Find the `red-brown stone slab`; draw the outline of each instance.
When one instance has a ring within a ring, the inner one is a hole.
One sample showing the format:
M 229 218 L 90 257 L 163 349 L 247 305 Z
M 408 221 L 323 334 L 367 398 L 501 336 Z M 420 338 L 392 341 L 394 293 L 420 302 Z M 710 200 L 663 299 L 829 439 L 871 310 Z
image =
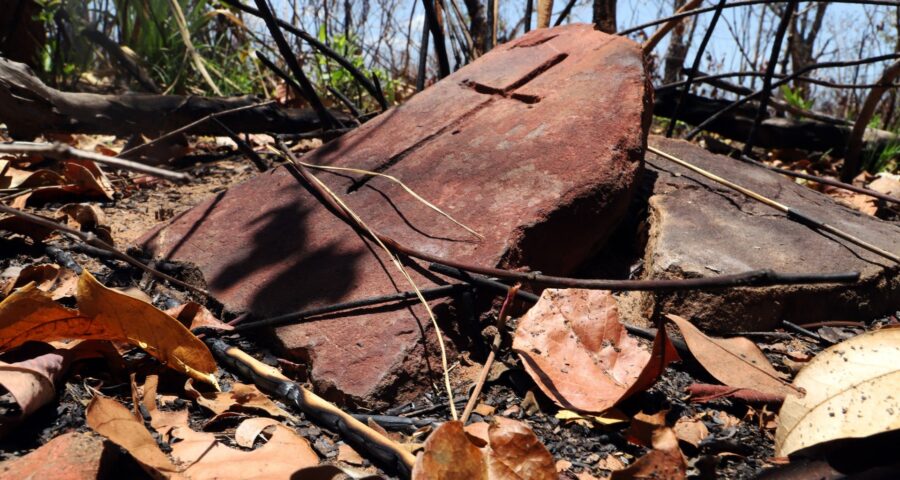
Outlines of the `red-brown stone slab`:
M 37 480 L 92 480 L 111 477 L 101 475 L 101 460 L 105 448 L 102 438 L 92 434 L 86 433 L 69 432 L 54 438 L 44 445 L 25 456 L 0 463 L 0 478 L 8 479 Z
M 371 226 L 406 244 L 437 255 L 482 265 L 530 268 L 556 274 L 568 273 L 594 251 L 624 214 L 641 161 L 649 117 L 647 80 L 639 47 L 626 39 L 600 33 L 583 24 L 533 32 L 498 48 L 392 110 L 304 157 L 306 162 L 380 171 L 395 177 L 486 237 L 482 242 L 428 208 L 386 179 L 319 172 L 319 176 Z M 377 246 L 367 246 L 352 230 L 329 213 L 282 168 L 231 188 L 144 237 L 143 244 L 158 255 L 198 265 L 216 297 L 230 310 L 265 316 L 410 289 Z M 332 398 L 372 404 L 380 399 L 403 400 L 427 387 L 426 377 L 439 374 L 439 364 L 428 341 L 431 325 L 419 307 L 372 309 L 276 330 L 275 338 L 282 349 L 312 364 L 311 377 L 317 389 Z M 422 289 L 433 285 L 437 277 L 421 272 L 414 276 Z M 446 303 L 434 302 L 438 312 L 446 314 Z

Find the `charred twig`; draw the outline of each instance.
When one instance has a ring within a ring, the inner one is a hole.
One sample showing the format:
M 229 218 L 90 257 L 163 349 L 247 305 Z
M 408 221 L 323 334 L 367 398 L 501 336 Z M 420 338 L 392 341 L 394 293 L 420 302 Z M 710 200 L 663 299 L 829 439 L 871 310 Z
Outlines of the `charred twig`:
M 285 62 L 299 84 L 307 100 L 315 111 L 326 128 L 342 127 L 339 121 L 332 116 L 321 101 L 302 69 L 297 59 L 286 40 L 268 5 L 268 0 L 255 0 L 260 16 L 264 21 L 278 48 Z
M 186 173 L 176 172 L 146 165 L 132 161 L 78 149 L 62 143 L 47 143 L 13 142 L 11 143 L 0 143 L 0 153 L 15 154 L 38 154 L 61 160 L 70 157 L 91 161 L 108 166 L 142 173 L 173 181 L 183 182 L 192 180 L 192 176 Z
M 754 160 L 749 157 L 743 155 L 738 159 L 746 161 L 784 175 L 803 179 L 866 195 L 888 202 L 893 203 L 900 204 L 900 198 L 895 197 L 866 188 L 861 187 L 824 177 L 789 170 L 772 166 L 760 161 Z
M 367 422 L 372 421 L 384 428 L 390 430 L 402 430 L 411 433 L 419 428 L 443 422 L 443 420 L 435 418 L 413 418 L 389 415 L 352 414 L 353 417 L 362 422 Z
M 810 71 L 817 69 L 841 67 L 859 65 L 900 58 L 900 54 L 888 54 L 879 56 L 849 61 L 831 62 L 823 62 L 807 66 L 770 84 L 769 89 L 770 90 L 784 85 Z M 752 94 L 742 97 L 728 105 L 697 125 L 689 132 L 685 135 L 685 139 L 690 140 L 711 123 L 721 117 L 725 114 L 758 97 L 763 94 L 763 90 L 756 90 Z
M 894 262 L 900 264 L 900 257 L 821 221 L 811 217 L 793 208 L 787 206 L 751 190 L 736 184 L 703 169 L 662 151 L 652 146 L 648 146 L 648 151 L 690 170 L 759 202 L 776 209 L 786 214 L 787 218 L 797 222 L 815 230 L 829 233 Z
M 348 97 L 336 89 L 328 85 L 327 90 L 333 95 L 350 110 L 351 114 L 357 119 L 363 116 L 362 112 Z
M 714 14 L 701 42 L 694 58 L 692 67 L 688 74 L 686 81 L 682 89 L 671 116 L 669 124 L 664 135 L 668 138 L 672 136 L 685 98 L 691 87 L 694 76 L 698 70 L 699 65 L 709 41 L 721 15 L 722 10 L 725 4 L 725 0 L 720 0 L 717 6 Z
M 214 118 L 218 118 L 247 110 L 265 107 L 274 104 L 275 100 L 266 102 L 249 104 L 210 114 L 157 137 L 147 142 L 124 151 L 119 154 L 120 157 L 134 154 L 143 150 L 153 145 L 181 134 L 183 134 L 208 121 Z
M 0 203 L 0 212 L 13 215 L 40 226 L 53 230 L 62 232 L 74 237 L 91 246 L 108 251 L 116 258 L 152 275 L 206 297 L 210 296 L 208 292 L 152 268 L 129 255 L 118 250 L 92 233 L 79 231 L 44 217 L 21 211 Z
M 494 337 L 490 346 L 491 350 L 480 373 L 470 397 L 460 418 L 460 422 L 465 424 L 474 409 L 497 353 L 500 349 L 502 332 L 505 325 L 509 310 L 516 297 L 516 293 L 520 288 L 521 285 L 517 284 L 510 288 L 498 314 L 495 326 L 496 330 Z
M 578 0 L 569 0 L 566 4 L 564 8 L 557 18 L 553 25 L 556 26 L 560 26 L 566 19 L 569 15 L 575 4 Z
M 624 36 L 637 32 L 646 28 L 651 27 L 665 23 L 669 21 L 702 14 L 715 10 L 717 7 L 713 6 L 711 7 L 702 7 L 660 18 L 632 27 L 616 32 L 616 35 Z M 896 7 L 900 6 L 900 2 L 893 0 L 802 0 L 805 2 L 815 2 L 840 3 L 866 5 L 870 5 L 891 6 Z M 783 3 L 785 0 L 740 0 L 726 4 L 724 8 L 733 8 L 763 4 L 768 4 Z
M 757 113 L 747 138 L 742 149 L 742 153 L 746 155 L 750 153 L 752 149 L 758 127 L 764 116 L 766 116 L 772 85 L 772 79 L 774 72 L 778 65 L 778 59 L 780 52 L 783 39 L 787 30 L 788 25 L 796 10 L 798 0 L 790 0 L 781 16 L 780 22 L 777 28 L 770 55 L 769 60 L 766 66 L 766 73 L 763 79 L 763 86 L 761 89 L 761 99 L 759 102 Z M 696 64 L 692 67 L 692 71 L 696 71 L 700 64 Z
M 900 74 L 900 59 L 884 69 L 879 81 L 879 85 L 870 90 L 856 119 L 852 132 L 848 141 L 848 145 L 840 178 L 845 181 L 850 181 L 856 176 L 860 169 L 860 155 L 862 151 L 864 134 L 883 95 L 890 85 Z
M 425 15 L 428 19 L 428 26 L 434 41 L 434 49 L 438 59 L 439 74 L 439 78 L 444 78 L 450 74 L 450 69 L 448 57 L 441 24 L 438 20 L 434 0 L 422 0 L 425 11 Z
M 430 35 L 429 36 L 430 27 L 429 29 L 430 17 L 426 14 L 423 18 L 422 35 L 420 44 L 416 85 L 416 91 L 420 91 L 424 90 L 426 81 L 427 69 L 428 50 Z
M 307 42 L 326 56 L 334 60 L 351 74 L 354 78 L 379 104 L 383 110 L 389 109 L 389 105 L 386 99 L 378 91 L 369 79 L 347 59 L 335 51 L 327 45 L 319 41 L 312 35 L 280 19 L 276 19 L 279 26 L 285 30 Z M 261 17 L 260 12 L 256 9 L 242 3 L 241 0 L 222 0 L 223 2 L 249 14 L 254 16 Z
M 836 343 L 821 336 L 816 333 L 809 330 L 786 320 L 782 320 L 782 325 L 786 328 L 800 334 L 808 337 L 819 342 L 829 345 L 833 345 Z
M 888 88 L 895 88 L 900 87 L 900 84 L 894 83 L 886 85 L 875 83 L 869 83 L 851 84 L 834 82 L 800 75 L 792 78 L 807 83 L 827 87 L 841 89 L 866 89 L 880 86 Z M 712 81 L 719 79 L 737 77 L 755 77 L 762 78 L 765 74 L 764 72 L 742 71 L 741 71 L 714 74 L 705 74 L 695 77 L 695 81 L 712 83 Z M 653 89 L 657 93 L 676 88 L 687 83 L 684 80 L 674 82 L 657 86 Z M 774 73 L 773 78 L 781 79 L 786 77 L 786 74 Z M 892 56 L 888 59 L 896 57 Z
M 311 318 L 333 313 L 369 306 L 398 302 L 404 303 L 417 300 L 417 292 L 409 291 L 360 299 L 299 311 L 251 322 L 238 322 L 232 331 L 246 331 L 260 328 L 275 327 L 302 322 Z M 435 299 L 449 296 L 467 287 L 463 285 L 455 284 L 420 290 L 425 299 Z
M 207 337 L 205 341 L 217 358 L 243 376 L 249 378 L 262 389 L 272 392 L 302 411 L 321 425 L 339 432 L 346 440 L 382 464 L 387 465 L 408 477 L 415 462 L 415 458 L 406 448 L 383 435 L 314 393 L 291 381 L 276 369 L 264 364 L 237 348 L 230 346 L 221 340 Z
M 213 120 L 232 141 L 234 141 L 240 151 L 250 159 L 259 172 L 264 172 L 268 170 L 268 167 L 264 160 L 254 151 L 252 147 L 248 144 L 235 132 L 217 118 L 213 119 Z

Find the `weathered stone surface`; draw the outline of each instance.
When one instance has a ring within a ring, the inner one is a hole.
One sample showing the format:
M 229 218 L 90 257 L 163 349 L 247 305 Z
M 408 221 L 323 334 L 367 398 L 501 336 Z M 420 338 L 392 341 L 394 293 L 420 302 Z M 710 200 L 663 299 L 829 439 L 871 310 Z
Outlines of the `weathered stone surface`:
M 59 436 L 32 452 L 19 458 L 0 463 L 0 478 L 27 480 L 94 480 L 100 478 L 112 478 L 105 469 L 106 475 L 101 475 L 101 462 L 104 452 L 104 444 L 102 438 L 92 434 L 71 432 Z
M 380 177 L 363 180 L 327 173 L 317 173 L 372 227 L 406 244 L 442 256 L 482 265 L 526 266 L 546 272 L 563 273 L 573 270 L 609 234 L 626 209 L 640 163 L 649 117 L 647 80 L 639 48 L 630 41 L 595 31 L 585 24 L 534 32 L 499 48 L 353 132 L 308 154 L 306 162 L 381 171 L 392 175 L 486 237 L 482 242 L 410 197 L 398 186 Z M 280 168 L 236 187 L 191 210 L 143 240 L 145 246 L 161 256 L 194 263 L 202 270 L 212 292 L 231 310 L 266 316 L 410 288 L 375 245 L 369 249 L 349 227 L 337 220 L 286 172 Z M 377 398 L 404 399 L 430 383 L 421 376 L 439 374 L 439 363 L 426 347 L 431 327 L 421 308 L 367 309 L 355 314 L 276 330 L 277 343 L 295 357 L 312 363 L 311 377 L 317 389 L 334 399 L 370 403 Z M 432 286 L 438 278 L 422 271 L 414 277 L 422 288 Z M 447 313 L 446 305 L 436 301 L 437 311 Z
M 863 275 L 858 286 L 820 285 L 733 289 L 721 291 L 656 294 L 633 294 L 640 305 L 638 316 L 649 318 L 660 313 L 674 313 L 691 318 L 703 327 L 717 331 L 766 330 L 782 320 L 797 322 L 828 320 L 869 320 L 878 315 L 895 312 L 900 306 L 900 281 L 897 264 L 844 241 L 826 236 L 785 218 L 782 213 L 730 190 L 653 154 L 647 153 L 645 174 L 656 178 L 649 203 L 650 231 L 644 264 L 646 278 L 685 278 L 732 274 L 755 269 L 770 269 L 787 273 L 820 273 L 858 271 Z M 659 149 L 799 210 L 891 252 L 900 252 L 900 226 L 852 210 L 838 204 L 829 197 L 767 170 L 718 155 L 686 142 L 653 136 L 649 142 Z

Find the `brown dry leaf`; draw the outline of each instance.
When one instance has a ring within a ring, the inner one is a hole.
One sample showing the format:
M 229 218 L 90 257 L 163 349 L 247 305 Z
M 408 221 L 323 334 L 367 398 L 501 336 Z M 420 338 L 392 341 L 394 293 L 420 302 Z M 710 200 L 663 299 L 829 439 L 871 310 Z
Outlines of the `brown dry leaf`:
M 265 427 L 273 432 L 267 443 L 258 449 L 247 452 L 231 448 L 218 442 L 214 434 L 195 431 L 186 426 L 179 426 L 172 429 L 171 435 L 179 441 L 172 443 L 172 456 L 181 464 L 187 466 L 181 473 L 191 480 L 215 479 L 220 480 L 241 480 L 251 478 L 280 479 L 290 479 L 299 469 L 319 465 L 319 457 L 312 449 L 307 441 L 285 426 L 278 424 Z
M 459 421 L 449 421 L 444 423 L 428 437 L 423 450 L 418 456 L 412 474 L 413 480 L 450 479 L 485 480 L 518 479 L 550 480 L 558 478 L 553 457 L 540 442 L 532 431 L 524 423 L 496 416 L 487 431 L 488 443 L 477 437 L 469 435 Z
M 261 417 L 257 417 L 245 420 L 239 425 L 235 432 L 235 442 L 240 446 L 247 448 L 252 448 L 258 436 L 269 426 L 278 424 L 278 421 L 270 418 Z
M 152 428 L 157 431 L 166 442 L 170 441 L 170 432 L 172 428 L 183 425 L 187 425 L 189 417 L 188 409 L 184 409 L 175 411 L 164 411 L 159 409 L 157 401 L 158 375 L 148 375 L 144 384 L 140 389 L 141 393 L 139 400 L 151 417 L 150 423 Z
M 185 393 L 203 407 L 216 414 L 227 412 L 249 413 L 253 414 L 264 413 L 274 417 L 283 418 L 296 422 L 296 417 L 280 408 L 254 385 L 235 383 L 231 385 L 232 389 L 228 392 L 200 392 L 194 386 L 192 381 L 188 380 L 185 385 Z
M 775 437 L 775 452 L 777 456 L 788 456 L 799 450 L 822 443 L 847 438 L 859 438 L 893 430 L 900 429 L 900 395 L 897 390 L 900 383 L 900 328 L 887 328 L 862 334 L 828 348 L 817 355 L 798 373 L 793 385 L 808 392 L 801 398 L 791 396 L 787 397 L 779 413 L 778 426 Z
M 612 471 L 616 471 L 624 469 L 626 465 L 621 459 L 614 455 L 610 454 L 604 458 L 597 462 L 596 466 L 601 469 Z
M 56 300 L 74 295 L 77 288 L 77 276 L 73 271 L 57 266 L 59 265 L 45 263 L 30 265 L 20 270 L 13 279 L 4 284 L 0 290 L 0 296 L 8 296 L 15 289 L 26 285 L 34 281 L 37 288 L 43 291 L 51 293 L 51 299 Z
M 93 339 L 126 341 L 143 349 L 166 365 L 190 376 L 217 386 L 214 375 L 216 364 L 206 345 L 174 319 L 147 303 L 103 286 L 85 270 L 79 279 L 77 297 L 79 310 L 68 309 L 53 301 L 50 296 L 31 285 L 18 289 L 0 303 L 0 351 L 15 347 L 29 340 L 48 341 L 71 339 Z
M 160 473 L 164 476 L 175 473 L 177 469 L 166 455 L 160 449 L 153 437 L 140 420 L 124 406 L 114 400 L 95 395 L 88 406 L 86 412 L 87 425 L 96 432 L 128 451 L 151 475 Z
M 678 439 L 698 448 L 701 441 L 709 435 L 708 429 L 699 416 L 692 417 L 682 417 L 677 420 L 673 428 L 674 433 Z
M 66 223 L 69 227 L 79 231 L 93 233 L 102 240 L 112 245 L 114 245 L 110 227 L 106 223 L 105 215 L 100 208 L 94 205 L 86 204 L 73 204 L 65 205 L 57 210 L 57 214 L 65 216 Z
M 626 433 L 626 438 L 629 442 L 646 447 L 652 446 L 652 439 L 654 432 L 666 426 L 666 419 L 667 411 L 663 410 L 652 414 L 648 414 L 640 412 L 634 416 Z
M 585 412 L 603 412 L 629 396 L 651 386 L 669 362 L 678 358 L 662 328 L 654 344 L 653 353 L 648 352 L 634 339 L 628 335 L 624 327 L 619 321 L 615 299 L 606 291 L 570 289 L 546 289 L 537 303 L 521 319 L 516 330 L 513 347 L 523 361 L 526 370 L 546 395 L 563 408 Z
M 660 428 L 653 433 L 653 449 L 630 466 L 622 470 L 614 471 L 611 476 L 611 480 L 646 479 L 658 479 L 677 480 L 686 478 L 686 464 L 679 447 L 676 435 L 671 428 Z
M 10 233 L 24 236 L 30 238 L 34 242 L 38 244 L 53 234 L 54 230 L 16 216 L 8 216 L 0 219 L 0 231 L 5 231 Z M 14 205 L 10 205 L 14 208 L 21 208 Z
M 340 461 L 350 465 L 359 466 L 363 465 L 365 462 L 362 456 L 354 449 L 350 445 L 344 444 L 340 444 L 339 446 L 337 458 Z
M 708 337 L 687 320 L 676 315 L 666 315 L 680 330 L 690 351 L 698 361 L 711 375 L 724 384 L 732 387 L 752 389 L 763 393 L 777 395 L 796 395 L 801 394 L 796 388 L 792 387 L 781 379 L 781 374 L 774 369 L 760 349 L 750 340 L 740 337 L 724 339 Z
M 195 302 L 188 302 L 179 306 L 166 310 L 165 313 L 176 319 L 186 327 L 191 330 L 200 327 L 208 327 L 223 330 L 232 330 L 234 327 L 218 319 L 207 309 L 201 305 Z
M 65 352 L 54 351 L 24 361 L 11 364 L 4 362 L 0 362 L 0 386 L 6 389 L 19 406 L 20 411 L 18 415 L 12 416 L 8 415 L 0 416 L 0 437 L 5 436 L 9 430 L 20 422 L 26 417 L 44 405 L 52 401 L 56 397 L 55 384 L 57 377 L 63 373 L 67 364 Z
M 878 210 L 878 200 L 868 195 L 852 192 L 837 188 L 827 188 L 825 192 L 838 203 L 845 206 L 869 215 L 875 215 Z

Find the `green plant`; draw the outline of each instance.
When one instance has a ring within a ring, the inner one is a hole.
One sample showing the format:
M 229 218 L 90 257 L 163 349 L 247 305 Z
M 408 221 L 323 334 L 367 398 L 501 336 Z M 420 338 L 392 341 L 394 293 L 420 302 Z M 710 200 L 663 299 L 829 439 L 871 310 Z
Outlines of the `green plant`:
M 326 91 L 329 87 L 353 100 L 365 111 L 370 111 L 377 108 L 377 103 L 363 92 L 362 88 L 347 69 L 323 54 L 317 51 L 314 55 L 314 62 L 316 66 L 316 79 L 321 91 Z M 357 47 L 359 43 L 353 35 L 340 34 L 327 39 L 324 24 L 317 33 L 318 40 L 324 43 L 330 44 L 331 48 L 345 57 L 355 68 L 366 73 L 365 63 L 361 50 Z M 399 82 L 384 69 L 368 69 L 369 77 L 376 76 L 389 103 L 396 103 Z
M 813 105 L 813 101 L 804 99 L 801 91 L 792 89 L 787 85 L 782 85 L 781 90 L 785 99 L 790 105 L 803 110 L 809 110 Z

